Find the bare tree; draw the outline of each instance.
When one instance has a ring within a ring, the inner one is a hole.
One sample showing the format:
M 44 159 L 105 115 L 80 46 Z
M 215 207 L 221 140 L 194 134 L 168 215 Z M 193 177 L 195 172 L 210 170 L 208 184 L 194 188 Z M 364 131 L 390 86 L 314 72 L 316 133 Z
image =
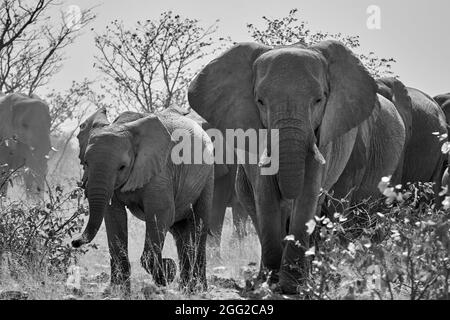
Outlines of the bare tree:
M 104 74 L 107 81 L 103 87 L 122 108 L 148 112 L 173 106 L 181 108 L 187 107 L 186 88 L 195 72 L 200 66 L 202 59 L 218 50 L 223 39 L 212 39 L 217 29 L 217 23 L 205 28 L 199 25 L 198 20 L 181 17 L 169 11 L 161 14 L 159 19 L 142 21 L 138 21 L 134 27 L 128 29 L 122 21 L 114 20 L 107 27 L 105 33 L 96 37 L 95 44 L 99 53 L 96 57 L 96 67 Z
M 97 94 L 92 88 L 93 82 L 85 79 L 81 82 L 74 81 L 69 89 L 62 92 L 54 90 L 47 95 L 45 100 L 51 105 L 50 111 L 51 125 L 50 131 L 54 139 L 60 147 L 56 150 L 57 156 L 52 167 L 51 174 L 55 173 L 59 168 L 65 156 L 66 149 L 67 149 L 78 128 L 92 106 L 99 107 L 105 106 L 104 102 L 105 96 L 101 94 Z
M 270 18 L 263 16 L 264 23 L 264 28 L 259 28 L 252 24 L 247 24 L 248 31 L 253 39 L 258 42 L 271 46 L 286 45 L 298 43 L 309 45 L 328 39 L 334 39 L 340 41 L 353 50 L 360 48 L 359 36 L 350 36 L 340 33 L 318 32 L 312 32 L 305 21 L 299 21 L 297 9 L 292 9 L 287 16 L 278 19 Z M 392 76 L 391 65 L 396 61 L 392 58 L 378 58 L 373 51 L 368 54 L 357 54 L 359 58 L 371 74 L 376 78 L 387 76 Z
M 104 95 L 98 94 L 92 89 L 93 81 L 85 79 L 81 82 L 73 81 L 70 88 L 62 92 L 53 90 L 46 96 L 45 100 L 52 106 L 50 110 L 51 126 L 50 132 L 57 134 L 65 129 L 61 127 L 68 121 L 80 121 L 85 116 L 87 108 L 91 105 L 102 106 Z
M 85 10 L 66 13 L 60 12 L 60 23 L 50 23 L 50 18 L 48 14 L 51 8 L 58 8 L 59 4 L 52 0 L 27 1 L 23 0 L 1 0 L 0 7 L 0 91 L 5 93 L 16 92 L 24 92 L 30 95 L 38 88 L 46 85 L 53 75 L 59 71 L 65 58 L 63 52 L 65 48 L 73 42 L 83 28 L 95 18 L 91 8 Z

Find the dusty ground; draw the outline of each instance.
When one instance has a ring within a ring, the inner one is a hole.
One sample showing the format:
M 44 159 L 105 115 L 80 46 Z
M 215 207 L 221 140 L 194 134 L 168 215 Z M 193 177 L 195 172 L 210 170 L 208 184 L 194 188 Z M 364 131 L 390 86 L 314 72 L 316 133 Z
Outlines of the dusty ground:
M 268 292 L 263 289 L 249 292 L 245 289 L 245 280 L 255 275 L 259 269 L 260 247 L 258 240 L 250 221 L 247 226 L 249 234 L 242 242 L 238 241 L 233 233 L 231 218 L 231 212 L 227 211 L 220 252 L 220 258 L 213 254 L 213 250 L 208 248 L 207 253 L 208 257 L 207 266 L 208 291 L 187 296 L 180 292 L 176 281 L 164 288 L 159 288 L 154 285 L 152 279 L 141 266 L 139 260 L 143 249 L 144 241 L 145 224 L 129 214 L 129 254 L 132 271 L 132 299 L 234 299 L 269 298 Z M 109 257 L 104 227 L 103 225 L 94 241 L 98 245 L 98 249 L 92 249 L 81 257 L 80 261 L 76 264 L 81 272 L 81 286 L 80 290 L 67 288 L 67 275 L 62 275 L 58 279 L 38 278 L 34 275 L 27 274 L 26 270 L 18 271 L 22 274 L 19 279 L 14 279 L 3 269 L 1 282 L 2 286 L 0 292 L 11 292 L 18 294 L 25 293 L 29 299 L 118 299 L 120 295 L 113 293 L 105 296 L 104 291 L 109 283 Z M 172 236 L 168 234 L 162 255 L 178 261 L 175 244 Z

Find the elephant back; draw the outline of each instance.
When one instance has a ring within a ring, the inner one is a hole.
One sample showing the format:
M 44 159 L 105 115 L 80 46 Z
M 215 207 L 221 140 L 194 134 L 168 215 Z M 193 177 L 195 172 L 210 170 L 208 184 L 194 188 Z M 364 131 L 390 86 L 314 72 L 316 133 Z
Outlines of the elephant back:
M 446 119 L 447 124 L 449 124 L 450 122 L 450 93 L 445 93 L 447 94 L 443 94 L 435 96 L 434 99 L 437 102 L 444 112 Z
M 413 124 L 413 117 L 412 102 L 407 89 L 403 83 L 397 79 L 390 77 L 385 77 L 377 80 L 377 92 L 392 102 L 401 116 L 405 126 L 406 142 L 407 144 L 409 142 L 412 136 Z

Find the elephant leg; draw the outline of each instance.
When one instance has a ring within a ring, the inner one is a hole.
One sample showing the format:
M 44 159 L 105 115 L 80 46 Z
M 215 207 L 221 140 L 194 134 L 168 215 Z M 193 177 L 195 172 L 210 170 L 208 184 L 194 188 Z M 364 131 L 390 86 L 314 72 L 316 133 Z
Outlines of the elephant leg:
M 223 224 L 227 206 L 230 201 L 230 190 L 234 186 L 229 184 L 229 176 L 225 176 L 215 180 L 213 197 L 212 208 L 209 226 L 211 231 L 212 237 L 209 237 L 208 243 L 209 243 L 211 247 L 220 249 L 221 239 Z
M 127 218 L 127 214 L 124 206 L 119 204 L 116 199 L 113 199 L 112 205 L 108 207 L 105 217 L 105 222 L 110 256 L 111 274 L 111 285 L 113 286 L 117 285 L 122 286 L 126 293 L 130 294 L 130 264 L 128 256 L 128 241 Z
M 34 172 L 30 169 L 29 171 L 25 173 L 23 177 L 24 181 L 24 186 L 26 190 L 26 193 L 27 199 L 32 200 L 38 200 L 36 201 L 42 200 L 44 193 L 45 187 L 45 180 L 43 176 L 39 176 L 38 173 Z
M 440 193 L 442 192 L 442 188 L 446 186 L 448 182 L 444 184 L 442 183 L 444 182 L 442 173 L 444 170 L 444 159 L 441 159 L 438 163 L 433 174 L 431 181 L 434 182 L 433 189 L 434 190 L 436 206 L 439 208 L 442 206 L 442 201 L 444 200 L 444 196 L 441 196 Z
M 246 223 L 248 217 L 248 213 L 246 211 L 237 199 L 236 196 L 234 196 L 232 209 L 232 213 L 234 229 L 234 233 L 235 233 L 238 240 L 241 241 L 247 236 Z
M 307 167 L 305 171 L 304 189 L 302 195 L 295 200 L 293 213 L 289 222 L 289 235 L 294 235 L 294 241 L 286 241 L 283 254 L 280 276 L 280 285 L 283 291 L 287 293 L 296 293 L 299 285 L 303 284 L 306 279 L 308 271 L 308 265 L 305 256 L 305 252 L 309 247 L 309 235 L 307 231 L 306 223 L 314 218 L 318 203 L 323 172 L 324 169 L 320 167 L 319 163 L 314 160 L 313 155 L 308 154 L 306 159 Z
M 185 290 L 192 291 L 199 283 L 202 287 L 202 289 L 206 290 L 206 260 L 205 253 L 207 231 L 201 232 L 193 217 L 189 218 L 176 223 L 171 229 L 176 243 L 177 251 L 179 257 L 180 275 L 181 285 Z
M 254 194 L 256 207 L 257 220 L 261 245 L 261 250 L 262 268 L 267 270 L 270 276 L 269 281 L 272 282 L 277 282 L 278 278 L 277 274 L 279 270 L 282 257 L 283 248 L 282 243 L 284 231 L 281 229 L 286 226 L 282 226 L 281 219 L 281 206 L 279 192 L 276 187 L 274 177 L 261 175 L 258 180 L 256 190 L 259 190 Z
M 171 259 L 162 259 L 162 251 L 166 235 L 169 228 L 169 222 L 172 217 L 174 217 L 174 208 L 173 205 L 165 210 L 159 210 L 154 214 L 147 215 L 146 222 L 146 233 L 143 253 L 141 257 L 141 266 L 150 274 L 151 274 L 156 284 L 160 286 L 164 286 L 173 281 L 175 274 L 175 262 Z
M 206 243 L 209 227 L 209 219 L 213 200 L 214 180 L 213 172 L 208 179 L 197 201 L 193 204 L 194 218 L 194 225 L 189 227 L 190 232 L 194 234 L 195 246 L 196 252 L 194 261 L 193 272 L 194 281 L 200 284 L 204 291 L 207 289 L 206 274 Z
M 252 190 L 251 184 L 246 174 L 243 166 L 238 166 L 237 171 L 235 185 L 236 197 L 240 204 L 243 210 L 249 215 L 257 234 L 260 244 L 262 241 L 261 232 L 258 221 L 256 213 L 256 207 L 254 194 Z M 258 279 L 265 280 L 266 276 L 264 270 L 264 264 L 261 255 L 260 266 L 260 270 L 258 275 Z

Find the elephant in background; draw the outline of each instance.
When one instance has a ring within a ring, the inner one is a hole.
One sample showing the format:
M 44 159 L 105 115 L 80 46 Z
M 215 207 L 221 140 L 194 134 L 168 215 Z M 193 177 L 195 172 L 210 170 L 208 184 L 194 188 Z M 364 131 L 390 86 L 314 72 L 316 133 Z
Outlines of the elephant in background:
M 441 94 L 436 96 L 433 98 L 438 104 L 444 112 L 445 115 L 447 120 L 450 119 L 450 93 L 444 93 L 446 94 Z
M 441 187 L 441 175 L 443 163 L 443 158 L 440 153 L 441 143 L 432 132 L 447 133 L 443 113 L 430 97 L 417 89 L 406 87 L 400 80 L 393 78 L 381 78 L 376 81 L 378 93 L 393 103 L 401 117 L 405 128 L 405 146 L 402 152 L 400 161 L 391 179 L 392 183 L 406 186 L 408 182 L 433 182 L 435 195 L 439 194 Z M 351 155 L 346 167 L 333 188 L 334 195 L 332 199 L 341 199 L 345 197 L 350 200 L 347 204 L 354 204 L 366 198 L 370 193 L 359 194 L 358 186 L 376 186 L 376 180 L 369 182 L 363 180 L 355 182 L 354 178 L 364 160 L 358 153 L 363 147 L 359 146 L 361 140 L 357 139 Z M 324 209 L 326 213 L 332 213 L 342 208 L 340 201 L 327 201 L 328 206 Z M 436 201 L 440 204 L 441 199 L 437 196 Z M 352 187 L 354 192 L 348 194 Z
M 383 78 L 378 81 L 380 93 L 383 95 L 390 91 L 381 89 L 383 84 L 391 90 L 395 90 L 395 86 L 399 86 L 399 90 L 405 93 L 408 97 L 400 96 L 404 99 L 410 99 L 410 109 L 408 102 L 397 104 L 391 92 L 386 97 L 392 101 L 396 106 L 404 121 L 407 126 L 407 133 L 403 164 L 399 171 L 401 172 L 401 183 L 404 185 L 409 182 L 435 182 L 434 189 L 436 195 L 440 192 L 441 186 L 440 180 L 442 175 L 443 161 L 441 150 L 442 142 L 432 133 L 437 132 L 442 134 L 447 133 L 446 119 L 445 115 L 441 109 L 431 97 L 425 93 L 415 88 L 409 87 L 404 87 L 401 82 L 393 78 Z M 402 110 L 398 106 L 407 105 L 408 109 Z
M 279 172 L 274 175 L 262 175 L 260 165 L 246 164 L 239 167 L 236 180 L 236 190 L 240 201 L 255 219 L 262 250 L 262 267 L 271 271 L 269 281 L 277 281 L 284 292 L 296 292 L 297 287 L 307 276 L 307 262 L 304 255 L 309 246 L 309 236 L 306 225 L 314 216 L 318 207 L 321 189 L 331 190 L 346 167 L 352 154 L 359 157 L 357 172 L 352 178 L 366 184 L 359 186 L 360 195 L 378 195 L 377 185 L 382 176 L 393 175 L 400 163 L 405 145 L 406 130 L 401 116 L 392 102 L 377 93 L 376 82 L 350 50 L 337 41 L 325 41 L 310 47 L 299 45 L 274 48 L 256 43 L 242 43 L 236 45 L 208 64 L 191 83 L 188 92 L 190 106 L 212 125 L 223 132 L 227 129 L 279 129 L 279 142 L 277 146 L 270 145 L 261 153 L 271 156 L 271 163 L 279 159 Z M 285 200 L 293 203 L 288 217 L 283 216 L 282 204 Z M 295 241 L 284 241 L 287 232 L 294 237 Z M 263 167 L 268 161 L 260 159 Z M 278 147 L 279 157 L 273 151 Z M 288 232 L 285 222 L 289 221 Z
M 441 94 L 436 96 L 433 98 L 439 105 L 445 114 L 447 127 L 447 129 L 450 123 L 450 93 L 444 93 L 446 94 Z M 450 157 L 450 154 L 445 155 L 444 153 L 443 157 L 444 159 L 443 163 L 444 161 L 442 172 L 442 186 L 446 186 L 448 188 L 449 179 L 448 166 L 449 160 L 448 162 L 448 157 Z M 449 194 L 448 190 L 447 192 L 447 196 Z
M 235 183 L 237 168 L 237 163 L 227 164 L 223 160 L 223 164 L 214 163 L 214 174 L 215 172 L 214 189 L 213 204 L 210 219 L 210 232 L 211 230 L 210 245 L 214 248 L 220 248 L 222 231 L 226 210 L 229 206 L 232 210 L 232 215 L 234 231 L 238 240 L 242 240 L 247 234 L 246 227 L 246 222 L 248 218 L 248 213 L 244 209 L 238 200 L 235 189 Z M 192 108 L 190 111 L 182 114 L 200 124 L 205 131 L 214 127 L 198 115 Z
M 2 187 L 1 191 L 2 195 L 6 195 L 7 191 L 7 178 L 11 171 L 17 170 L 23 166 L 25 169 L 22 175 L 28 196 L 36 197 L 34 196 L 42 197 L 45 185 L 45 176 L 47 172 L 47 165 L 48 155 L 51 149 L 50 138 L 50 118 L 48 105 L 42 100 L 34 95 L 30 97 L 19 93 L 13 93 L 0 97 L 0 157 L 1 171 L 0 169 Z
M 81 125 L 78 137 L 80 145 L 80 160 L 85 170 L 83 181 L 89 203 L 89 221 L 81 237 L 71 243 L 76 248 L 93 240 L 104 218 L 111 261 L 111 286 L 118 285 L 129 293 L 130 289 L 130 265 L 128 257 L 128 237 L 126 207 L 138 218 L 146 222 L 146 237 L 140 264 L 152 275 L 155 282 L 160 286 L 174 280 L 175 264 L 171 259 L 162 259 L 161 253 L 167 231 L 170 231 L 175 239 L 180 262 L 181 284 L 189 289 L 198 284 L 206 290 L 206 261 L 205 250 L 212 199 L 214 178 L 213 165 L 203 162 L 199 164 L 175 164 L 170 156 L 175 143 L 173 135 L 175 130 L 183 129 L 190 134 L 182 139 L 190 139 L 193 144 L 199 142 L 205 155 L 213 156 L 213 148 L 210 138 L 195 122 L 179 114 L 168 110 L 150 115 L 128 112 L 123 113 L 110 125 L 104 108 L 94 113 Z

